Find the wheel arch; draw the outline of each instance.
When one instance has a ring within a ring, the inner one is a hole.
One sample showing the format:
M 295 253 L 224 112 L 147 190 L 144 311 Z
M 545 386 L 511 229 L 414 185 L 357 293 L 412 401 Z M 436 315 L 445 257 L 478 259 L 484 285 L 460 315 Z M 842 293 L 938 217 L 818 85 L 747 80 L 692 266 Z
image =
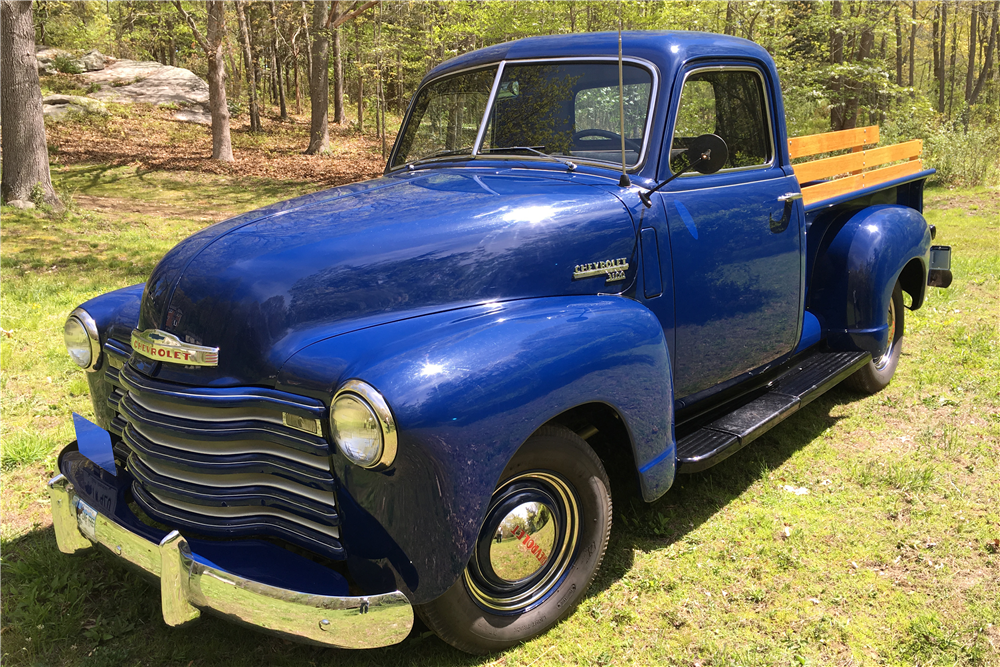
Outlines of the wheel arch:
M 844 217 L 827 230 L 821 243 L 810 281 L 808 310 L 818 317 L 823 326 L 828 343 L 832 349 L 868 351 L 877 358 L 888 346 L 888 330 L 884 318 L 896 281 L 900 280 L 905 291 L 910 294 L 917 308 L 922 302 L 931 240 L 927 223 L 919 212 L 909 207 L 897 205 L 878 205 L 864 208 Z
M 605 455 L 638 464 L 632 471 L 648 501 L 667 491 L 674 478 L 673 401 L 669 356 L 661 325 L 653 313 L 635 301 L 617 296 L 539 298 L 473 307 L 406 320 L 327 339 L 294 354 L 279 374 L 279 388 L 327 398 L 348 379 L 364 380 L 384 395 L 399 425 L 396 461 L 386 471 L 369 471 L 351 465 L 336 451 L 331 460 L 339 482 L 338 499 L 342 540 L 355 578 L 368 593 L 395 586 L 418 604 L 440 596 L 465 569 L 496 483 L 517 450 L 545 423 L 561 423 L 588 410 L 602 419 L 617 415 L 624 427 L 613 433 L 629 455 Z

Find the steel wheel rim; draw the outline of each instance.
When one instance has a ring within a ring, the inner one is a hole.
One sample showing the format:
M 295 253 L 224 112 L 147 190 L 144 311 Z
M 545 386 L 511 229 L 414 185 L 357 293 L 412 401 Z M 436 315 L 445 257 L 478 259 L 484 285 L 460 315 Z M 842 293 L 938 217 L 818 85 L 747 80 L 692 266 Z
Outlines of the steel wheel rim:
M 896 327 L 895 298 L 890 298 L 888 310 L 888 345 L 884 353 L 877 359 L 873 362 L 876 369 L 880 371 L 884 370 L 889 363 L 895 346 L 895 331 Z
M 528 611 L 544 601 L 557 587 L 566 574 L 576 554 L 580 531 L 580 507 L 576 494 L 571 485 L 559 475 L 546 471 L 530 471 L 505 481 L 494 494 L 469 565 L 464 576 L 467 589 L 477 605 L 494 614 L 516 614 Z M 541 562 L 539 553 L 545 550 L 533 551 L 533 537 L 540 535 L 511 534 L 503 525 L 504 520 L 517 515 L 516 509 L 533 504 L 544 506 L 551 512 L 551 537 L 540 538 L 541 544 L 550 549 Z M 494 548 L 499 527 L 515 548 L 506 551 L 528 564 L 511 566 L 498 560 L 498 551 L 502 554 L 505 550 Z M 522 576 L 510 573 L 526 570 L 529 574 Z M 496 569 L 510 578 L 505 578 Z

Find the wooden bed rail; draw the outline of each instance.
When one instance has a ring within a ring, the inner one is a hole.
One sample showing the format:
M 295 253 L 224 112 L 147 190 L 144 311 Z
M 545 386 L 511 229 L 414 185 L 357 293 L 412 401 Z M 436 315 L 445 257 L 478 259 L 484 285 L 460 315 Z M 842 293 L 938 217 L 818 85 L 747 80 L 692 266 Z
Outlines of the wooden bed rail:
M 790 157 L 795 158 L 841 150 L 852 149 L 851 153 L 838 156 L 814 160 L 793 165 L 793 169 L 802 189 L 803 201 L 806 205 L 915 173 L 923 169 L 921 160 L 922 140 L 916 140 L 884 147 L 869 147 L 879 142 L 879 126 L 870 126 L 834 132 L 791 138 L 788 142 Z M 866 171 L 872 167 L 905 160 L 899 164 Z

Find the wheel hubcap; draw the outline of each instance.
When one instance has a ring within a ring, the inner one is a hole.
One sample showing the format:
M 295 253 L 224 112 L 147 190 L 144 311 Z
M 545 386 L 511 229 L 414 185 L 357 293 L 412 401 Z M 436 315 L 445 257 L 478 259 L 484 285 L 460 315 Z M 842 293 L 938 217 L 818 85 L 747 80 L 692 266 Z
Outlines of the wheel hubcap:
M 887 315 L 888 321 L 888 344 L 886 350 L 878 359 L 874 360 L 874 364 L 877 369 L 881 371 L 886 367 L 891 358 L 895 342 L 895 330 L 896 326 L 895 319 L 895 299 L 890 299 Z
M 545 599 L 554 589 L 565 573 L 573 558 L 579 534 L 580 513 L 576 495 L 571 486 L 559 476 L 551 472 L 534 471 L 522 474 L 506 482 L 495 492 L 465 578 L 467 587 L 478 604 L 493 613 L 512 614 L 529 610 Z

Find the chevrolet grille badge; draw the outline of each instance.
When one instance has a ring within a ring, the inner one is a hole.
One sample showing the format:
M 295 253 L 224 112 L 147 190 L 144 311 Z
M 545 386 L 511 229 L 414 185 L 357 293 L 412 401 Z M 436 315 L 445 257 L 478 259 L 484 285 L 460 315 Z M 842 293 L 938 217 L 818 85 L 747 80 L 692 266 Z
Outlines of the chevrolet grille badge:
M 155 329 L 151 329 L 141 332 L 134 329 L 131 336 L 131 345 L 134 352 L 148 358 L 158 361 L 177 363 L 190 366 L 218 366 L 218 356 L 219 348 L 196 345 L 184 342 L 175 335 Z

